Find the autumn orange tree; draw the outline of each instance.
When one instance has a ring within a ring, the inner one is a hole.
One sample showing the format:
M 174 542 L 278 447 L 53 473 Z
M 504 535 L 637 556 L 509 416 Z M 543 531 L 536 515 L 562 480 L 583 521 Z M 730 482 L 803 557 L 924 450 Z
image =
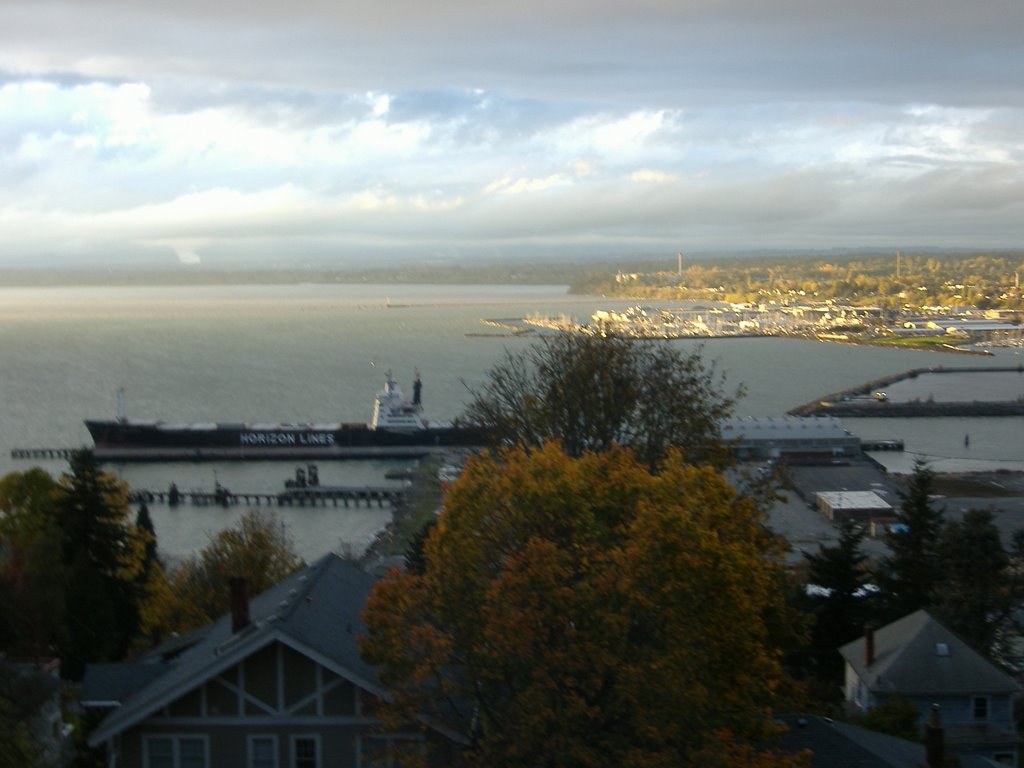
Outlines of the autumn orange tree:
M 392 695 L 386 718 L 394 724 L 436 717 L 458 728 L 469 740 L 463 763 L 493 766 L 674 766 L 699 764 L 710 745 L 759 743 L 772 732 L 770 713 L 782 680 L 779 646 L 771 639 L 784 609 L 779 541 L 765 529 L 755 504 L 739 495 L 715 469 L 686 466 L 673 451 L 655 474 L 621 447 L 571 458 L 555 443 L 532 452 L 512 448 L 472 459 L 449 494 L 440 518 L 424 545 L 422 567 L 415 572 L 394 571 L 377 584 L 365 608 L 364 658 L 377 666 Z M 757 766 L 792 765 L 791 758 L 757 754 Z

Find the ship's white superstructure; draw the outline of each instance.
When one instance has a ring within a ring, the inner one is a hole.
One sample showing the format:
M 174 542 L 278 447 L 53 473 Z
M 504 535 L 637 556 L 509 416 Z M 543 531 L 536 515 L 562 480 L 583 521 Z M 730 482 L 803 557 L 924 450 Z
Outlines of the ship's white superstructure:
M 425 426 L 420 416 L 421 407 L 417 400 L 410 401 L 404 398 L 400 388 L 389 369 L 386 376 L 384 387 L 376 396 L 370 425 L 370 429 L 383 429 L 401 431 L 423 430 Z

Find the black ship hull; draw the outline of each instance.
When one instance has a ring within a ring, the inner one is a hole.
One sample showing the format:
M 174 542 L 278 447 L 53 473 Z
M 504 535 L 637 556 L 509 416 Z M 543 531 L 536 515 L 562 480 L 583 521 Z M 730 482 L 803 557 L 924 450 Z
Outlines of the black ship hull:
M 412 430 L 372 429 L 365 424 L 313 425 L 280 425 L 212 424 L 173 425 L 158 422 L 102 421 L 86 420 L 86 425 L 94 441 L 96 458 L 108 461 L 352 459 L 418 457 L 456 447 L 474 447 L 485 445 L 484 434 L 477 429 L 448 426 Z

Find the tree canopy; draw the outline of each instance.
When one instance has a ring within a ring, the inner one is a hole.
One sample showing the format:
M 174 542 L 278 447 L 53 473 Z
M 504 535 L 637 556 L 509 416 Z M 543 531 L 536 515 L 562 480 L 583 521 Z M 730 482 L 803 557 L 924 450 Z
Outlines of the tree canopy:
M 52 652 L 63 619 L 64 587 L 58 542 L 59 536 L 54 509 L 60 486 L 45 470 L 34 468 L 24 472 L 11 473 L 0 479 L 0 540 L 6 550 L 6 557 L 0 563 L 0 649 L 14 655 L 43 657 Z
M 80 677 L 86 663 L 121 659 L 128 650 L 138 627 L 140 605 L 145 596 L 138 579 L 142 571 L 145 548 L 144 538 L 134 526 L 124 484 L 101 470 L 90 450 L 78 450 L 71 455 L 69 471 L 61 476 L 56 508 L 57 523 L 60 530 L 60 553 L 65 575 L 65 600 L 64 635 L 60 643 L 63 672 L 74 679 Z
M 119 660 L 130 646 L 138 625 L 138 614 L 146 593 L 139 580 L 145 551 L 144 538 L 131 520 L 125 485 L 101 471 L 91 452 L 83 450 L 72 453 L 68 470 L 56 482 L 41 468 L 6 475 L 0 482 L 0 534 L 12 555 L 0 570 L 0 607 L 4 607 L 0 631 L 4 651 L 40 656 L 54 653 L 62 659 L 62 673 L 71 678 L 80 677 L 86 663 Z
M 574 333 L 561 333 L 544 337 L 524 351 L 506 353 L 505 358 L 489 371 L 484 386 L 471 390 L 471 400 L 462 419 L 489 432 L 497 444 L 536 449 L 549 440 L 557 440 L 570 456 L 579 457 L 586 451 L 605 450 L 616 444 L 629 445 L 638 459 L 653 470 L 672 446 L 690 463 L 723 462 L 725 455 L 721 441 L 720 421 L 731 413 L 741 389 L 732 398 L 721 393 L 722 378 L 703 360 L 700 349 L 689 353 L 666 341 L 639 340 Z
M 702 750 L 727 744 L 757 743 L 772 730 L 770 714 L 782 681 L 777 628 L 784 605 L 779 541 L 765 529 L 755 504 L 739 495 L 713 468 L 686 466 L 672 448 L 658 473 L 652 473 L 626 449 L 615 447 L 574 457 L 552 442 L 530 452 L 514 447 L 471 459 L 448 497 L 415 571 L 393 571 L 376 585 L 365 610 L 364 658 L 376 666 L 394 695 L 387 716 L 394 723 L 410 722 L 415 712 L 449 721 L 470 739 L 465 763 L 498 766 L 680 766 L 700 764 Z M 789 765 L 788 758 L 764 758 L 763 765 Z
M 868 584 L 870 575 L 866 567 L 867 557 L 860 548 L 867 531 L 856 522 L 848 520 L 840 526 L 840 539 L 832 546 L 820 545 L 817 553 L 810 552 L 805 555 L 808 566 L 807 582 L 817 588 L 801 601 L 814 616 L 814 625 L 812 631 L 812 650 L 833 658 L 836 664 L 840 661 L 835 649 L 861 635 L 874 607 L 873 593 Z
M 236 524 L 212 536 L 208 545 L 197 553 L 186 558 L 170 577 L 162 603 L 153 607 L 154 615 L 147 617 L 150 624 L 164 631 L 185 629 L 215 620 L 229 610 L 229 580 L 233 577 L 245 577 L 251 594 L 259 593 L 280 581 L 304 565 L 283 523 L 272 513 L 251 510 L 242 516 Z
M 942 566 L 942 575 L 933 592 L 932 599 L 936 616 L 975 648 L 987 653 L 995 652 L 1000 630 L 1007 628 L 1014 607 L 1021 597 L 1018 583 L 1011 568 L 1011 558 L 1004 548 L 992 513 L 986 510 L 973 509 L 967 511 L 962 520 L 948 521 L 943 528 L 938 545 Z
M 881 562 L 877 575 L 888 620 L 894 620 L 930 604 L 932 593 L 942 574 L 940 562 L 939 541 L 943 523 L 942 512 L 933 506 L 934 473 L 924 462 L 918 461 L 909 479 L 907 492 L 901 493 L 901 505 L 897 517 L 898 527 L 886 538 L 891 554 Z

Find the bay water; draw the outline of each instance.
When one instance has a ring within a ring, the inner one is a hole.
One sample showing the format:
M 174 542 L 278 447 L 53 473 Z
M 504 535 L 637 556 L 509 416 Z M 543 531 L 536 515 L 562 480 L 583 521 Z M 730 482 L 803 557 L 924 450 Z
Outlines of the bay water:
M 503 335 L 483 320 L 566 314 L 585 320 L 597 309 L 624 309 L 637 301 L 568 295 L 564 286 L 299 285 L 99 288 L 0 288 L 0 475 L 38 465 L 57 475 L 66 468 L 61 461 L 12 460 L 11 449 L 92 445 L 82 419 L 114 417 L 117 388 L 125 387 L 128 417 L 176 422 L 363 422 L 369 419 L 373 398 L 389 369 L 408 393 L 416 369 L 422 377 L 425 417 L 442 421 L 457 417 L 468 400 L 468 388 L 483 384 L 488 370 L 507 353 L 534 343 L 528 336 Z M 910 367 L 1015 366 L 1021 362 L 1020 350 L 999 350 L 992 358 L 770 338 L 673 341 L 687 350 L 702 347 L 704 359 L 725 375 L 725 390 L 747 389 L 737 408 L 738 415 L 777 416 L 798 404 Z M 996 419 L 847 419 L 846 428 L 864 437 L 906 440 L 907 454 L 882 457 L 904 472 L 915 456 L 930 458 L 941 471 L 1024 467 L 1024 418 Z M 284 462 L 210 463 L 117 464 L 108 467 L 133 487 L 164 491 L 173 481 L 181 488 L 212 490 L 216 481 L 238 492 L 278 492 L 296 467 Z M 304 559 L 332 550 L 360 553 L 390 519 L 389 508 L 275 508 Z M 194 551 L 246 511 L 239 507 L 168 507 L 150 505 L 161 550 L 172 559 Z M 336 485 L 387 485 L 386 471 L 408 465 L 400 461 L 320 461 L 321 483 Z M 643 302 L 658 306 L 680 306 L 670 302 Z M 665 392 L 666 401 L 686 394 Z

